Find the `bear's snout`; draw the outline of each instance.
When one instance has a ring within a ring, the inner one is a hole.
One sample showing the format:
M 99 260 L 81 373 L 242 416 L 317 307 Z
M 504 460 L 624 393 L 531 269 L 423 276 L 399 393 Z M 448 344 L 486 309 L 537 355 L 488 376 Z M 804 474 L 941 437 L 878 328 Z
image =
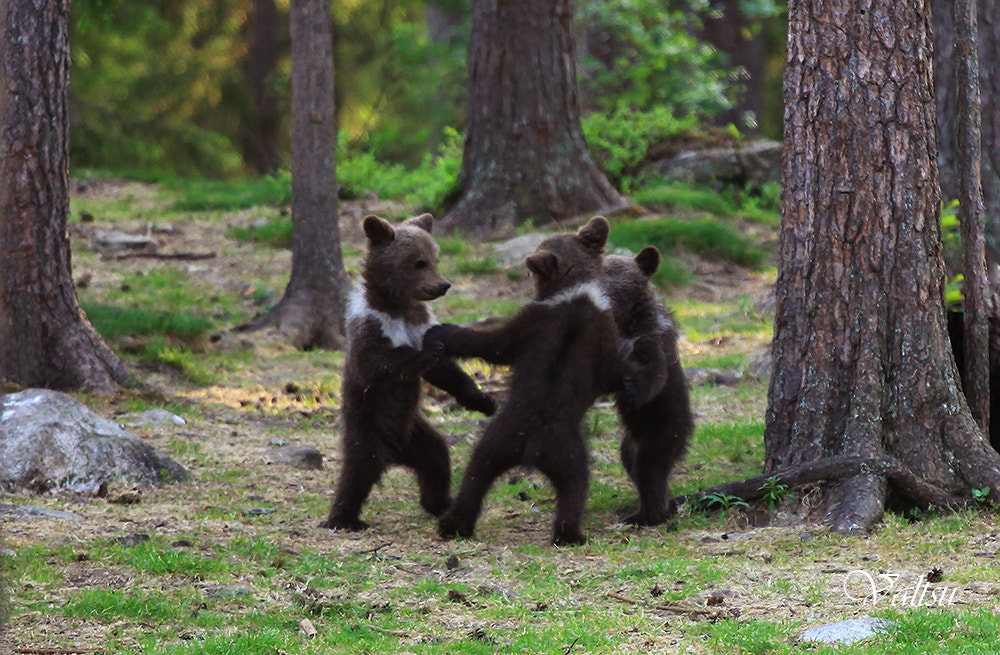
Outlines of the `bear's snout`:
M 421 285 L 416 291 L 416 296 L 419 300 L 428 301 L 436 299 L 444 295 L 451 288 L 451 283 L 447 281 L 443 281 L 436 284 Z

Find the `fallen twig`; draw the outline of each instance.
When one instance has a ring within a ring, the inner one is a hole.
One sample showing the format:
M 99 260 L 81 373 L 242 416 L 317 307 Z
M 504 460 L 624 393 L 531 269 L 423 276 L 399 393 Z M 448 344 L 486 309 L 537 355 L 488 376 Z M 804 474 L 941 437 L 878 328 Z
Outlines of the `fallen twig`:
M 115 257 L 116 260 L 122 260 L 134 258 L 191 261 L 202 260 L 215 258 L 218 255 L 214 252 L 204 253 L 167 253 L 145 252 L 130 252 L 120 254 Z

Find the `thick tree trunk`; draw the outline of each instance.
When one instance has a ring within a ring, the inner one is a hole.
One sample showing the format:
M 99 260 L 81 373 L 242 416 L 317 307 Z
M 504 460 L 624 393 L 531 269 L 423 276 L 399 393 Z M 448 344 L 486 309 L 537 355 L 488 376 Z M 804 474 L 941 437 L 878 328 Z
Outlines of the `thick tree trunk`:
M 571 25 L 572 14 L 569 0 L 538 2 L 531 0 L 475 0 L 469 52 L 469 100 L 465 127 L 466 137 L 460 181 L 461 195 L 456 205 L 442 218 L 441 227 L 447 230 L 456 228 L 484 236 L 508 233 L 517 225 L 529 219 L 539 224 L 592 212 L 606 212 L 627 204 L 593 161 L 582 136 Z
M 54 388 L 81 388 L 95 392 L 112 393 L 127 377 L 126 369 L 82 315 L 71 278 L 70 251 L 66 228 L 68 208 L 68 128 L 67 107 L 69 64 L 68 28 L 69 0 L 8 0 L 3 3 L 3 40 L 0 46 L 0 119 L 3 131 L 0 141 L 0 381 Z
M 846 456 L 891 462 L 906 475 L 887 476 L 883 469 L 862 470 L 824 485 L 822 510 L 834 531 L 863 531 L 879 520 L 890 494 L 903 501 L 927 502 L 912 493 L 913 484 L 898 484 L 899 479 L 916 479 L 945 498 L 968 496 L 972 488 L 990 487 L 992 499 L 1000 499 L 1000 457 L 984 440 L 969 413 L 946 338 L 940 234 L 929 13 L 924 1 L 792 0 L 789 4 L 788 56 L 784 84 L 786 106 L 782 217 L 772 377 L 765 433 L 765 473 Z
M 344 340 L 344 308 L 348 284 L 342 261 L 337 206 L 335 168 L 336 127 L 334 105 L 334 77 L 331 22 L 329 4 L 323 0 L 291 0 L 292 65 L 292 203 L 293 245 L 291 277 L 282 299 L 276 307 L 260 320 L 243 329 L 276 328 L 288 342 L 298 348 L 320 347 L 334 349 L 342 347 Z

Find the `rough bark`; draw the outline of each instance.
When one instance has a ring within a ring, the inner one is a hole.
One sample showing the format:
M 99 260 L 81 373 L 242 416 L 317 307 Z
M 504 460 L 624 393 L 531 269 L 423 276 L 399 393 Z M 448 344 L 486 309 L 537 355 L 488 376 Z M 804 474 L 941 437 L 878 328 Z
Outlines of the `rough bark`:
M 247 330 L 274 327 L 290 343 L 298 348 L 319 347 L 333 349 L 342 347 L 344 340 L 344 309 L 348 283 L 343 267 L 337 211 L 335 164 L 336 127 L 334 105 L 334 77 L 331 22 L 329 4 L 321 0 L 293 0 L 291 6 L 292 66 L 292 218 L 293 228 L 292 269 L 289 283 L 279 304 L 260 320 L 241 329 Z
M 794 0 L 789 3 L 788 55 L 785 76 L 785 158 L 773 363 L 765 436 L 765 474 L 844 456 L 893 461 L 921 482 L 950 496 L 968 497 L 972 488 L 990 487 L 992 499 L 1000 499 L 1000 456 L 986 443 L 968 411 L 948 345 L 943 306 L 943 266 L 941 254 L 929 11 L 923 0 L 901 3 L 890 0 Z M 889 495 L 914 502 L 913 487 L 878 470 L 864 470 L 823 485 L 824 512 L 832 529 L 844 532 L 864 531 L 880 519 Z
M 581 132 L 570 1 L 536 2 L 532 0 L 475 0 L 469 51 L 469 95 L 459 199 L 439 224 L 446 230 L 457 228 L 483 237 L 508 233 L 529 218 L 539 224 L 589 213 L 604 213 L 627 204 L 593 161 Z
M 0 380 L 21 385 L 67 389 L 78 388 L 105 393 L 113 392 L 128 376 L 124 367 L 82 314 L 71 278 L 70 248 L 66 230 L 68 207 L 68 127 L 67 106 L 69 78 L 69 0 L 9 0 L 3 4 L 3 38 L 0 48 L 0 122 L 3 132 L 0 142 Z
M 963 286 L 965 370 L 961 372 L 964 391 L 972 414 L 984 435 L 988 438 L 990 414 L 989 321 L 991 295 L 988 286 L 985 255 L 984 210 L 980 175 L 981 143 L 981 107 L 980 98 L 976 0 L 955 0 L 953 17 L 956 37 L 954 51 L 956 98 L 956 164 L 958 176 L 958 193 L 963 249 Z

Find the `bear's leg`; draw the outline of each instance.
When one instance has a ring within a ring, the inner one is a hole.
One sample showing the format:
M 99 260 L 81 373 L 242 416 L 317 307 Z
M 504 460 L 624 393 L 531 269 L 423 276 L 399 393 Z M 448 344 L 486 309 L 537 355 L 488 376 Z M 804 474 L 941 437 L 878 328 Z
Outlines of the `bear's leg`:
M 368 524 L 359 518 L 360 511 L 372 488 L 386 468 L 386 464 L 369 444 L 367 440 L 359 439 L 350 442 L 345 436 L 343 448 L 344 459 L 330 512 L 327 519 L 319 526 L 335 530 L 359 531 L 369 528 Z M 372 434 L 367 437 L 375 438 Z
M 553 439 L 538 465 L 539 470 L 551 480 L 556 493 L 556 514 L 553 526 L 552 543 L 556 545 L 567 545 L 582 544 L 586 542 L 581 525 L 587 494 L 589 473 L 587 455 L 582 436 L 578 433 Z
M 439 519 L 438 527 L 440 536 L 444 538 L 463 537 L 467 538 L 473 536 L 483 500 L 496 478 L 520 463 L 523 450 L 523 437 L 519 437 L 514 431 L 499 430 L 495 428 L 499 423 L 490 423 L 474 449 L 462 479 L 458 494 L 449 508 Z
M 406 448 L 401 455 L 400 463 L 413 469 L 416 475 L 420 492 L 420 505 L 433 516 L 438 516 L 443 513 L 450 503 L 449 493 L 450 487 L 450 461 L 446 443 L 441 435 L 421 417 L 416 417 Z
M 635 459 L 633 461 L 633 468 L 629 473 L 636 486 L 639 497 L 639 510 L 623 519 L 625 523 L 636 525 L 654 526 L 662 524 L 667 519 L 668 478 L 673 462 L 667 452 L 656 443 L 646 440 L 637 442 Z

